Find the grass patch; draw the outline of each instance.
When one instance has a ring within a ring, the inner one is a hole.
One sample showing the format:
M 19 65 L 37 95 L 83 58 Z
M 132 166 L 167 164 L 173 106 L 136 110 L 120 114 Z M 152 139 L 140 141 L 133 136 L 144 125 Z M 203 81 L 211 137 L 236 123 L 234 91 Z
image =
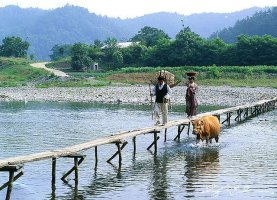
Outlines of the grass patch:
M 24 86 L 31 82 L 39 80 L 43 78 L 51 76 L 52 75 L 44 70 L 31 67 L 29 62 L 25 59 L 19 58 L 5 58 L 1 57 L 0 60 L 0 87 L 9 87 Z

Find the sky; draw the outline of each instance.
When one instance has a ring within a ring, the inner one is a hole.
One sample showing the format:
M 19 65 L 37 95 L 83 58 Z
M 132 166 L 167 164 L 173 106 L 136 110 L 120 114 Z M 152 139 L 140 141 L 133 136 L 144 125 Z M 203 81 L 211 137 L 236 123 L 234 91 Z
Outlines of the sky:
M 16 5 L 22 8 L 31 8 L 52 9 L 62 7 L 67 4 L 72 5 L 83 7 L 88 9 L 92 13 L 99 15 L 111 17 L 118 17 L 122 19 L 132 18 L 158 12 L 169 12 L 181 14 L 186 15 L 197 13 L 210 12 L 227 13 L 241 10 L 256 6 L 257 7 L 268 7 L 277 6 L 277 0 L 0 0 L 0 7 L 3 7 L 7 5 Z

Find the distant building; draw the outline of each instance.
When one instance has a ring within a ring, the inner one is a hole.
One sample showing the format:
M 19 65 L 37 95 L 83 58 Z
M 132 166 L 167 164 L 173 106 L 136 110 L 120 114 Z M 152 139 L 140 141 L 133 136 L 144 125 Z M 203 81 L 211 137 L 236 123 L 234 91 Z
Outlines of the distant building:
M 94 71 L 98 71 L 99 70 L 99 66 L 98 63 L 95 62 L 93 65 L 92 70 Z
M 116 44 L 118 45 L 117 46 L 120 48 L 125 48 L 131 46 L 133 44 L 139 44 L 139 42 L 120 42 Z M 107 45 L 105 45 L 101 47 L 103 49 L 107 47 Z
M 133 44 L 139 44 L 139 42 L 120 42 L 116 45 L 121 48 L 125 48 L 131 46 Z

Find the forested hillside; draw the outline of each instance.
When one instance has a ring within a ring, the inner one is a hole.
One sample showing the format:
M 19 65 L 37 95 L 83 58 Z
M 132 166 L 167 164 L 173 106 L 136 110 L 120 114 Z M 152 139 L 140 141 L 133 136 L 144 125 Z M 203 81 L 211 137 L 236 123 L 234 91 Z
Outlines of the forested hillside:
M 215 38 L 217 37 L 221 38 L 224 42 L 231 43 L 233 43 L 237 41 L 237 36 L 242 34 L 251 36 L 254 35 L 262 36 L 266 34 L 275 37 L 277 37 L 277 7 L 276 7 L 263 11 L 258 12 L 254 15 L 238 21 L 233 27 L 226 28 L 219 32 L 211 35 L 211 38 Z
M 257 11 L 261 10 L 261 8 L 254 8 L 238 12 L 226 14 L 206 13 L 187 16 L 181 15 L 174 13 L 156 13 L 132 19 L 127 19 L 123 20 L 118 18 L 111 18 L 103 16 L 99 16 L 89 12 L 87 9 L 68 5 L 64 7 L 51 10 L 43 10 L 34 8 L 24 9 L 14 6 L 8 6 L 0 9 L 0 41 L 9 36 L 18 36 L 30 43 L 29 54 L 33 54 L 35 59 L 48 60 L 50 51 L 54 45 L 71 44 L 78 42 L 90 44 L 95 40 L 104 40 L 108 38 L 115 38 L 119 41 L 127 41 L 135 35 L 139 30 L 145 26 L 149 26 L 161 29 L 171 37 L 174 38 L 179 31 L 184 27 L 190 26 L 191 30 L 203 37 L 208 37 L 211 33 L 222 28 L 232 26 L 238 20 L 252 15 Z

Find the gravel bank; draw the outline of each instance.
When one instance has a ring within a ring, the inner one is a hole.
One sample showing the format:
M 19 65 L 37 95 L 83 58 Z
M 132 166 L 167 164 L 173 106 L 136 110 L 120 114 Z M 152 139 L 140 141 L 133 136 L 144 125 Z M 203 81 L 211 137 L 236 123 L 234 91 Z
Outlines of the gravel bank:
M 94 88 L 62 88 L 58 87 L 54 88 L 35 88 L 31 87 L 11 88 L 0 88 L 0 101 L 44 101 L 89 102 L 115 103 L 134 104 L 149 104 L 150 100 L 149 93 L 149 86 L 135 85 L 137 86 L 110 87 Z M 198 96 L 199 104 L 206 105 L 212 105 L 233 106 L 240 105 L 265 99 L 269 99 L 277 96 L 277 89 L 271 88 L 262 88 L 260 87 L 256 88 L 244 87 L 237 88 L 225 86 L 200 86 Z M 175 105 L 180 104 L 185 104 L 185 86 L 177 86 L 172 89 L 172 94 L 171 103 Z

